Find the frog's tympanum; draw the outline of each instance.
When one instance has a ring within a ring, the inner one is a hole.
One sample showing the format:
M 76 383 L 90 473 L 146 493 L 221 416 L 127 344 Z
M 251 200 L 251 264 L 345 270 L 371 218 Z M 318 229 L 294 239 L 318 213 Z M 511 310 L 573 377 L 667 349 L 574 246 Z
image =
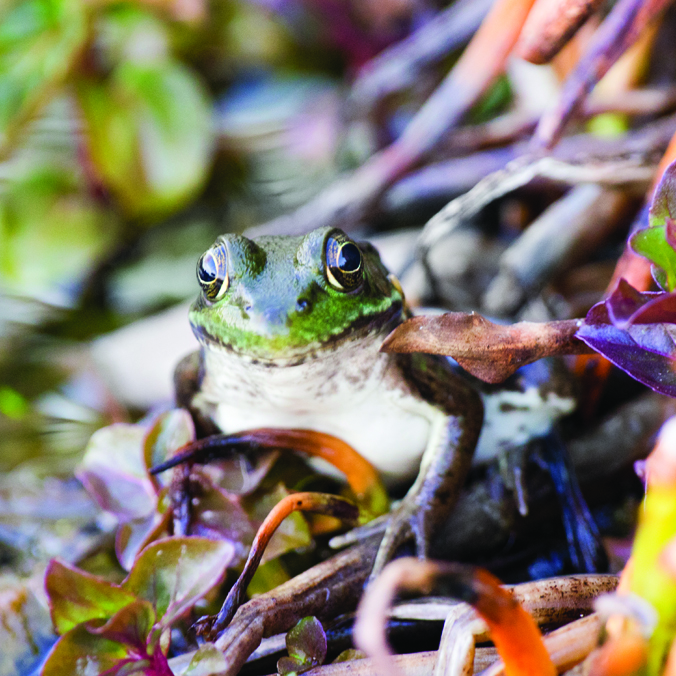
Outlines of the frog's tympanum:
M 427 355 L 394 355 L 378 352 L 383 338 L 407 317 L 401 288 L 386 270 L 372 245 L 354 242 L 338 229 L 322 228 L 300 237 L 269 236 L 251 240 L 238 235 L 221 236 L 200 258 L 196 271 L 202 291 L 190 310 L 190 323 L 202 347 L 199 364 L 187 357 L 177 371 L 178 401 L 226 434 L 259 427 L 303 428 L 328 433 L 343 439 L 374 464 L 389 483 L 418 476 L 406 496 L 392 515 L 373 570 L 379 570 L 402 541 L 414 536 L 419 555 L 424 555 L 429 535 L 447 517 L 471 463 L 482 420 L 482 406 L 478 395 L 449 368 L 445 359 Z

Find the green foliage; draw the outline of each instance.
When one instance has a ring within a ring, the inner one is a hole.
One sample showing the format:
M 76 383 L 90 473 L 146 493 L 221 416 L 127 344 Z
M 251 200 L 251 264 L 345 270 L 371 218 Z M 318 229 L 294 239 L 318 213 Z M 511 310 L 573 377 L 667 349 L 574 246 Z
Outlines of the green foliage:
M 278 674 L 285 675 L 302 673 L 322 664 L 326 658 L 327 646 L 326 636 L 322 625 L 317 618 L 310 616 L 300 620 L 286 635 L 286 644 L 289 657 L 282 657 L 277 664 Z
M 87 38 L 87 23 L 84 4 L 76 0 L 29 0 L 10 3 L 8 9 L 0 17 L 0 157 L 6 154 L 22 128 L 55 94 L 71 74 Z
M 45 579 L 47 593 L 50 599 L 50 607 L 53 625 L 59 634 L 64 634 L 79 624 L 90 620 L 108 618 L 127 605 L 135 600 L 134 596 L 120 587 L 70 566 L 58 560 L 52 560 L 48 566 Z
M 43 676 L 62 674 L 125 673 L 142 672 L 149 676 L 166 676 L 171 674 L 161 644 L 162 633 L 188 612 L 194 604 L 220 582 L 234 555 L 234 546 L 229 542 L 190 537 L 159 540 L 146 548 L 137 559 L 129 575 L 121 585 L 114 585 L 59 562 L 52 562 L 46 576 L 46 585 L 54 626 L 64 634 L 54 647 L 43 669 Z
M 649 228 L 640 230 L 632 235 L 629 242 L 634 250 L 645 257 L 653 263 L 653 276 L 662 289 L 669 292 L 676 289 L 676 251 L 674 247 L 676 243 L 676 173 L 676 161 L 667 167 L 656 189 L 653 201 L 650 209 Z
M 55 287 L 73 276 L 81 276 L 91 264 L 91 259 L 102 253 L 110 243 L 112 232 L 107 230 L 106 217 L 89 198 L 81 197 L 74 168 L 59 161 L 45 159 L 37 164 L 32 164 L 21 174 L 15 173 L 14 180 L 10 181 L 0 195 L 0 279 L 5 286 L 23 295 L 34 295 L 59 302 Z
M 223 653 L 212 644 L 206 643 L 199 648 L 191 660 L 186 670 L 180 676 L 210 676 L 213 674 L 218 674 L 226 671 L 227 667 Z
M 105 81 L 83 80 L 77 84 L 78 99 L 87 125 L 89 151 L 98 173 L 129 215 L 148 216 L 169 212 L 183 205 L 203 183 L 209 164 L 212 144 L 209 105 L 204 91 L 187 69 L 175 61 L 140 63 L 123 62 Z
M 174 537 L 158 541 L 147 547 L 137 559 L 122 587 L 137 597 L 150 601 L 155 609 L 159 626 L 163 628 L 169 626 L 180 617 L 216 583 L 220 580 L 234 555 L 234 548 L 231 542 L 210 540 L 203 538 L 178 538 Z
M 23 294 L 41 295 L 63 281 L 83 276 L 96 258 L 110 245 L 115 223 L 122 218 L 151 223 L 185 205 L 202 188 L 210 168 L 213 145 L 210 99 L 196 73 L 172 55 L 169 22 L 135 3 L 90 3 L 83 0 L 30 0 L 0 5 L 0 160 L 13 159 L 11 175 L 0 195 L 0 282 Z M 34 122 L 52 118 L 56 101 L 63 103 L 55 120 L 70 127 L 65 139 L 60 139 L 57 151 L 33 144 Z M 99 197 L 115 197 L 113 204 Z

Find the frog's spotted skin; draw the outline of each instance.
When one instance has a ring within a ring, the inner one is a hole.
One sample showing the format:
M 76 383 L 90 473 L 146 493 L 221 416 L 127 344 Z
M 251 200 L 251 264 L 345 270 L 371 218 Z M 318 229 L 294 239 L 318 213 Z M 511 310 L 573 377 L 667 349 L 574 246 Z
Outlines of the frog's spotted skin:
M 378 352 L 383 339 L 405 317 L 404 300 L 398 285 L 393 283 L 374 248 L 367 244 L 356 245 L 341 231 L 323 228 L 302 237 L 262 237 L 253 241 L 237 235 L 224 236 L 203 256 L 197 269 L 203 292 L 191 308 L 190 321 L 203 349 L 199 362 L 189 357 L 179 367 L 178 396 L 201 419 L 211 420 L 224 434 L 260 427 L 306 428 L 339 436 L 372 462 L 390 483 L 419 476 L 391 519 L 373 570 L 379 570 L 402 540 L 414 535 L 420 555 L 425 553 L 427 537 L 447 515 L 469 468 L 481 424 L 482 408 L 479 396 L 450 370 L 445 360 L 426 355 L 395 356 Z M 347 247 L 342 258 L 336 256 L 342 245 Z

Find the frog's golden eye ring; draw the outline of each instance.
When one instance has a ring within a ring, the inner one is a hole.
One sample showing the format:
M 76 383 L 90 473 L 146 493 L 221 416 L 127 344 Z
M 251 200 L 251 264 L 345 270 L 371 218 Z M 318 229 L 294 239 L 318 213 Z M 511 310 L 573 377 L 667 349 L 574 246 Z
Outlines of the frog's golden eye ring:
M 225 247 L 221 246 L 210 249 L 201 256 L 197 265 L 197 278 L 205 296 L 208 301 L 213 302 L 220 300 L 228 289 L 229 283 L 227 260 L 227 253 Z
M 327 237 L 325 251 L 326 275 L 329 282 L 334 288 L 343 291 L 353 291 L 361 285 L 363 280 L 363 257 L 360 248 L 341 232 L 332 233 Z

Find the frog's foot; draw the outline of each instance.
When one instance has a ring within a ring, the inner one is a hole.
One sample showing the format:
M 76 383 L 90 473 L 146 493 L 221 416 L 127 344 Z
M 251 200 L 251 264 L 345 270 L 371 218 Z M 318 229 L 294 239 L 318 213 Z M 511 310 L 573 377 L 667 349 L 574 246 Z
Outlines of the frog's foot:
M 329 542 L 329 546 L 334 549 L 343 548 L 356 543 L 364 542 L 376 536 L 381 536 L 381 541 L 370 579 L 374 578 L 394 555 L 400 546 L 411 539 L 415 540 L 417 551 L 420 558 L 425 558 L 428 538 L 424 535 L 425 531 L 423 516 L 423 510 L 411 499 L 405 499 L 393 505 L 392 511 L 388 514 L 380 516 L 364 525 L 354 528 L 343 534 L 333 537 Z
M 332 538 L 329 543 L 332 548 L 341 548 L 359 542 L 363 542 L 377 535 L 383 535 L 369 580 L 374 579 L 392 558 L 400 546 L 411 539 L 415 540 L 416 552 L 420 558 L 426 558 L 428 539 L 424 518 L 425 510 L 421 508 L 414 498 L 410 496 L 399 502 L 394 504 L 391 512 L 376 519 L 364 525 Z
M 430 530 L 425 518 L 426 510 L 421 507 L 413 496 L 407 496 L 390 514 L 383 537 L 380 544 L 372 570 L 369 578 L 369 582 L 376 578 L 385 566 L 393 557 L 400 546 L 413 538 L 418 558 L 423 559 L 427 557 L 429 537 Z
M 356 527 L 342 534 L 332 537 L 329 542 L 329 546 L 333 549 L 341 549 L 359 542 L 363 542 L 372 538 L 377 535 L 383 535 L 388 526 L 391 514 L 387 513 L 361 526 Z

